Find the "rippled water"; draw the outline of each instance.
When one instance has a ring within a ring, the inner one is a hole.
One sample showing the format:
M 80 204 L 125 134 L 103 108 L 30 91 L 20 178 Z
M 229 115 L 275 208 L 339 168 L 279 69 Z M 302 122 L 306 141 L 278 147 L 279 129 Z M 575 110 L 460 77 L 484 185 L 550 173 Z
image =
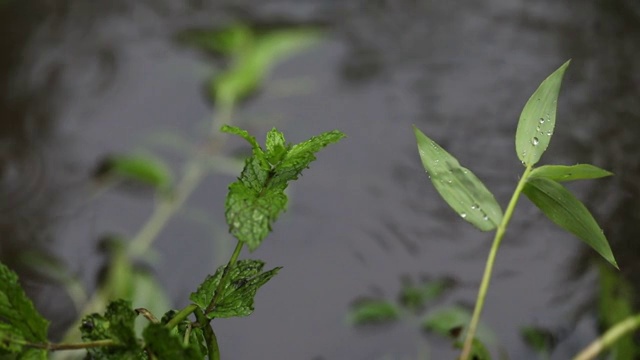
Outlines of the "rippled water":
M 460 286 L 442 302 L 472 304 L 492 238 L 462 221 L 437 195 L 420 164 L 411 127 L 414 123 L 483 179 L 505 206 L 522 170 L 514 151 L 514 134 L 520 109 L 542 79 L 569 58 L 573 59 L 561 91 L 557 127 L 543 162 L 567 164 L 589 162 L 614 171 L 617 177 L 574 186 L 609 235 L 623 274 L 636 285 L 640 206 L 638 180 L 640 176 L 640 67 L 639 58 L 640 10 L 634 1 L 484 1 L 461 3 L 429 1 L 160 1 L 10 1 L 0 4 L 1 49 L 0 70 L 0 258 L 20 271 L 40 310 L 55 319 L 54 332 L 58 334 L 72 321 L 71 304 L 63 291 L 22 266 L 15 255 L 29 249 L 48 249 L 62 259 L 90 287 L 103 260 L 95 248 L 104 233 L 133 234 L 148 216 L 152 203 L 148 196 L 115 190 L 94 199 L 90 173 L 104 155 L 150 147 L 167 158 L 178 172 L 184 157 L 157 142 L 176 133 L 194 141 L 214 110 L 202 93 L 211 69 L 211 59 L 174 41 L 178 32 L 186 29 L 221 26 L 237 20 L 260 26 L 319 24 L 327 29 L 327 41 L 277 67 L 262 92 L 237 112 L 237 123 L 261 135 L 276 125 L 294 142 L 336 127 L 349 137 L 320 154 L 319 159 L 291 189 L 291 207 L 254 257 L 285 269 L 259 293 L 256 312 L 249 318 L 218 321 L 217 331 L 223 355 L 236 359 L 414 359 L 425 345 L 432 359 L 454 358 L 446 340 L 420 334 L 412 323 L 362 331 L 348 327 L 344 318 L 350 303 L 358 297 L 381 294 L 394 298 L 403 276 L 454 277 Z M 593 253 L 550 223 L 525 201 L 520 202 L 503 244 L 483 317 L 512 359 L 535 359 L 518 336 L 520 326 L 535 325 L 556 329 L 561 341 L 554 358 L 565 359 L 595 336 L 593 313 L 584 310 L 593 297 L 595 274 L 587 265 Z M 231 176 L 210 176 L 155 244 L 159 257 L 156 271 L 177 306 L 184 306 L 189 292 L 228 255 L 231 240 L 223 235 L 223 201 Z

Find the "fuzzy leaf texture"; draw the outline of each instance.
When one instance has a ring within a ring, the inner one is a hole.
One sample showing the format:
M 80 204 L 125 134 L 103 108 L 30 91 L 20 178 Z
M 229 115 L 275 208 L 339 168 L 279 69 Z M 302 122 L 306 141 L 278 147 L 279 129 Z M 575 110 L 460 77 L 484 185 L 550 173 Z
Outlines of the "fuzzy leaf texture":
M 532 166 L 536 164 L 548 146 L 554 130 L 556 119 L 557 101 L 564 73 L 570 62 L 571 61 L 567 61 L 553 73 L 544 80 L 526 103 L 522 111 L 517 128 L 515 141 L 517 155 L 524 166 Z
M 143 337 L 148 350 L 152 353 L 155 358 L 160 360 L 167 359 L 202 360 L 204 356 L 201 351 L 199 344 L 191 342 L 185 345 L 182 339 L 161 324 L 151 324 L 143 331 Z
M 24 342 L 35 343 L 43 343 L 47 342 L 47 334 L 49 323 L 38 313 L 30 299 L 26 295 L 20 286 L 18 280 L 18 276 L 6 266 L 0 263 L 0 354 L 9 352 L 12 353 L 19 353 L 21 358 L 42 359 L 46 358 L 46 354 L 43 350 L 29 349 L 23 349 Z
M 238 180 L 230 185 L 225 208 L 225 214 L 230 233 L 240 241 L 246 244 L 251 251 L 255 250 L 271 230 L 271 225 L 286 208 L 287 202 L 287 197 L 284 191 L 287 187 L 289 181 L 297 179 L 301 173 L 315 159 L 315 153 L 326 146 L 343 138 L 344 134 L 338 131 L 327 132 L 296 145 L 286 145 L 284 137 L 278 130 L 272 129 L 267 136 L 267 152 L 263 150 L 253 137 L 244 130 L 235 127 L 224 125 L 221 131 L 238 135 L 247 140 L 252 145 L 253 153 L 245 162 L 245 166 Z
M 240 260 L 233 265 L 228 271 L 227 283 L 223 287 L 221 293 L 216 300 L 216 304 L 212 311 L 205 315 L 209 318 L 221 318 L 247 316 L 253 312 L 254 308 L 254 298 L 258 289 L 273 277 L 282 268 L 278 267 L 262 273 L 264 262 L 257 260 Z M 214 275 L 208 276 L 195 292 L 190 295 L 190 300 L 197 305 L 198 305 L 204 312 L 214 298 L 216 290 L 224 273 L 226 266 L 220 266 Z
M 134 329 L 134 324 L 137 314 L 132 310 L 130 302 L 123 300 L 119 300 L 110 302 L 104 315 L 94 314 L 84 317 L 80 328 L 83 341 L 112 340 L 118 344 L 117 346 L 101 347 L 89 349 L 87 350 L 92 359 L 140 359 L 142 351 L 138 344 Z
M 418 129 L 414 127 L 418 148 L 422 163 L 436 189 L 445 201 L 465 220 L 469 222 L 482 231 L 489 231 L 495 229 L 501 221 L 503 214 L 500 206 L 493 195 L 480 180 L 469 170 L 461 166 L 456 158 L 450 154 Z
M 530 177 L 527 181 L 523 190 L 525 194 L 549 219 L 564 229 L 575 235 L 591 247 L 616 268 L 618 267 L 607 240 L 601 229 L 587 208 L 574 196 L 558 182 L 544 178 L 534 177 Z

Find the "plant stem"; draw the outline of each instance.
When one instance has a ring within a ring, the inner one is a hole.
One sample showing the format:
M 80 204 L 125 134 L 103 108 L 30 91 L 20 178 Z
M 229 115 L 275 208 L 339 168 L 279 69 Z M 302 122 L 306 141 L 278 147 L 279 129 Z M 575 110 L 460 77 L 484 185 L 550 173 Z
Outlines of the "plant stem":
M 190 304 L 178 312 L 165 326 L 166 328 L 171 329 L 175 327 L 189 315 L 199 308 L 198 307 L 198 306 L 194 304 Z
M 637 314 L 626 319 L 616 324 L 577 355 L 575 356 L 573 360 L 588 360 L 596 358 L 602 351 L 611 346 L 622 337 L 640 327 L 640 314 Z
M 474 310 L 465 339 L 461 355 L 459 360 L 466 360 L 470 357 L 473 342 L 486 297 L 497 252 L 520 195 L 532 169 L 532 166 L 527 166 L 511 198 L 502 220 L 498 226 L 496 232 L 489 254 L 480 286 Z
M 240 254 L 243 247 L 244 243 L 240 241 L 238 241 L 235 249 L 228 263 L 225 267 L 223 273 L 212 300 L 205 310 L 205 315 L 213 311 L 225 285 L 227 279 L 229 275 L 229 272 L 231 268 L 236 262 Z
M 217 338 L 208 318 L 204 314 L 200 309 L 196 309 L 195 313 L 198 323 L 203 329 L 205 339 L 209 357 L 210 360 L 220 360 L 220 353 Z

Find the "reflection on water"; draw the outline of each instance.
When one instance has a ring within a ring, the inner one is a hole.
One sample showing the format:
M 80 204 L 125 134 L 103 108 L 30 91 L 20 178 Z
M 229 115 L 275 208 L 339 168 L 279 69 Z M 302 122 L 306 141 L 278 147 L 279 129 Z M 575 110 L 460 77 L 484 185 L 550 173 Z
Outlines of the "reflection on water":
M 17 268 L 17 251 L 42 247 L 54 251 L 91 288 L 101 261 L 94 245 L 104 232 L 134 233 L 147 217 L 152 200 L 113 192 L 90 202 L 89 172 L 104 155 L 139 148 L 153 132 L 175 132 L 192 138 L 211 115 L 211 107 L 200 91 L 212 71 L 209 59 L 174 42 L 176 34 L 185 29 L 221 26 L 241 19 L 258 25 L 324 23 L 331 35 L 327 43 L 278 67 L 266 89 L 242 109 L 237 120 L 258 133 L 276 125 L 296 140 L 337 127 L 350 137 L 328 153 L 292 189 L 292 207 L 256 256 L 285 269 L 258 296 L 256 313 L 246 320 L 220 321 L 220 346 L 236 358 L 289 358 L 364 359 L 414 356 L 421 335 L 404 326 L 363 333 L 345 326 L 344 319 L 349 303 L 373 286 L 395 294 L 401 274 L 427 273 L 431 278 L 451 276 L 460 284 L 450 296 L 451 303 L 473 301 L 490 239 L 459 220 L 428 184 L 418 158 L 410 124 L 420 127 L 478 175 L 505 205 L 521 171 L 512 146 L 518 112 L 539 82 L 568 58 L 573 58 L 560 97 L 557 131 L 543 163 L 593 163 L 616 172 L 615 178 L 576 185 L 575 189 L 604 227 L 626 280 L 638 287 L 636 223 L 640 216 L 639 179 L 640 87 L 637 39 L 640 31 L 640 12 L 636 1 L 509 2 L 493 0 L 463 4 L 422 1 L 354 1 L 342 2 L 288 1 L 144 2 L 68 0 L 54 3 L 42 1 L 0 3 L 0 47 L 0 213 L 0 259 Z M 589 262 L 594 253 L 554 227 L 524 200 L 519 206 L 501 252 L 484 317 L 512 358 L 536 358 L 518 336 L 520 327 L 530 325 L 563 330 L 554 358 L 566 359 L 595 335 L 588 298 L 594 283 L 594 270 L 584 265 L 580 276 L 570 276 L 571 270 Z M 159 239 L 157 271 L 178 307 L 184 305 L 187 295 L 224 255 L 214 254 L 210 231 L 179 217 Z M 25 269 L 21 272 L 40 308 L 57 319 L 58 333 L 72 317 L 63 291 L 31 278 Z M 221 202 L 231 177 L 212 177 L 188 204 L 190 211 L 222 220 Z M 268 90 L 278 79 L 313 78 L 311 94 L 282 97 Z M 431 358 L 452 358 L 448 344 L 429 339 Z M 183 158 L 163 152 L 177 170 Z M 181 264 L 178 270 L 166 265 L 174 261 Z M 571 321 L 580 308 L 589 310 Z

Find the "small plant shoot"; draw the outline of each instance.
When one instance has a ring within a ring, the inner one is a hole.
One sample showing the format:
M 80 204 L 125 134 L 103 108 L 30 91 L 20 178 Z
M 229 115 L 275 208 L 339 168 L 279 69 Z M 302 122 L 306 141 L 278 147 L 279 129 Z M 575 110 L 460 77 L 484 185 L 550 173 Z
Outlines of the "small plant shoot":
M 477 346 L 475 336 L 479 320 L 487 293 L 496 254 L 519 197 L 522 192 L 553 222 L 576 236 L 592 248 L 614 267 L 618 267 L 605 235 L 589 211 L 561 182 L 586 179 L 596 179 L 612 175 L 612 173 L 589 164 L 580 164 L 571 166 L 557 165 L 546 165 L 534 168 L 549 145 L 555 127 L 558 96 L 563 76 L 570 62 L 569 60 L 543 81 L 524 106 L 517 128 L 515 139 L 516 153 L 525 170 L 518 183 L 504 214 L 491 193 L 471 171 L 459 165 L 458 161 L 435 142 L 414 127 L 419 152 L 423 165 L 436 189 L 443 198 L 461 217 L 483 231 L 497 229 L 481 284 L 473 315 L 469 321 L 460 359 L 467 360 Z

